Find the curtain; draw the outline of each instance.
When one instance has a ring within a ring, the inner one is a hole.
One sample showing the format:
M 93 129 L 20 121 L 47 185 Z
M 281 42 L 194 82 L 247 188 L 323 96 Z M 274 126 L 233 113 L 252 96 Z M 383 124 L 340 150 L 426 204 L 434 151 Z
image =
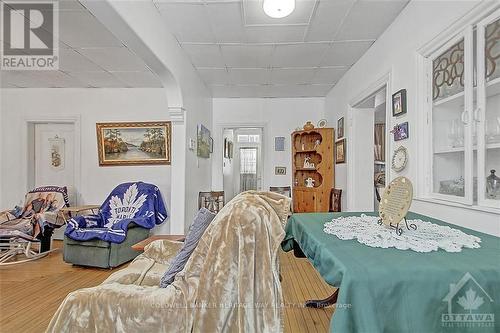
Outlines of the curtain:
M 240 192 L 257 189 L 257 148 L 240 148 Z
M 385 161 L 385 124 L 375 124 L 374 133 L 374 157 L 376 161 Z

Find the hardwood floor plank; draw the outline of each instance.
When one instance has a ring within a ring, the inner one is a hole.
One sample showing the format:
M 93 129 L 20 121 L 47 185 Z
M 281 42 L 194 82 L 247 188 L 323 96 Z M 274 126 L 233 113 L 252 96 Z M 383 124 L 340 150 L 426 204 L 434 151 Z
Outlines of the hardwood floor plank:
M 113 270 L 78 267 L 62 262 L 62 250 L 50 254 L 46 257 L 32 262 L 11 266 L 0 267 L 0 333 L 17 333 L 44 332 L 52 316 L 68 293 L 78 289 L 96 286 L 106 279 L 110 274 L 124 267 L 120 267 Z M 324 282 L 307 260 L 295 258 L 292 252 L 286 253 L 280 252 L 280 261 L 282 279 L 283 301 L 285 305 L 283 322 L 285 333 L 328 332 L 330 319 L 333 313 L 333 308 L 321 309 L 308 309 L 303 306 L 306 299 L 327 297 L 334 289 Z M 62 247 L 62 242 L 54 241 L 54 247 Z

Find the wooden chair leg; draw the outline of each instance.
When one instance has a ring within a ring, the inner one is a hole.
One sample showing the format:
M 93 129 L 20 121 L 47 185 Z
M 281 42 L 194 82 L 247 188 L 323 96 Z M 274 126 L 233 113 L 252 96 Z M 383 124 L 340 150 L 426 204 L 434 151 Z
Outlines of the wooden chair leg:
M 336 303 L 338 297 L 339 289 L 337 288 L 334 292 L 333 294 L 326 298 L 321 300 L 310 300 L 306 301 L 305 306 L 305 307 L 312 308 L 322 308 L 327 307 Z

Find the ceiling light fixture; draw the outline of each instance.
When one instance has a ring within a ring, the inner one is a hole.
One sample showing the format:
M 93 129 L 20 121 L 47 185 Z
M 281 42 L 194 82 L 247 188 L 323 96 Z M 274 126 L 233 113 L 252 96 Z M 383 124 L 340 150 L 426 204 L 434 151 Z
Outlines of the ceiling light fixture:
M 283 18 L 289 15 L 294 11 L 295 7 L 295 0 L 263 0 L 263 10 L 269 17 L 274 18 Z

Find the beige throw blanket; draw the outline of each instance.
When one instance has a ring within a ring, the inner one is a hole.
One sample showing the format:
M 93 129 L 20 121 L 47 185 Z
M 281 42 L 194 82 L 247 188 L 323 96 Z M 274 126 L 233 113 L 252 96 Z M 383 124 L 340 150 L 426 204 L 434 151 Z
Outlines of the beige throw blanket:
M 284 236 L 284 226 L 290 206 L 290 199 L 279 194 L 250 191 L 238 195 L 221 210 L 204 234 L 182 272 L 177 275 L 173 284 L 163 289 L 158 287 L 159 280 L 181 244 L 170 242 L 156 242 L 146 249 L 145 253 L 134 260 L 128 268 L 115 273 L 102 284 L 96 287 L 78 290 L 69 294 L 58 309 L 49 325 L 47 332 L 256 332 L 282 332 L 282 297 L 278 269 L 278 248 Z

